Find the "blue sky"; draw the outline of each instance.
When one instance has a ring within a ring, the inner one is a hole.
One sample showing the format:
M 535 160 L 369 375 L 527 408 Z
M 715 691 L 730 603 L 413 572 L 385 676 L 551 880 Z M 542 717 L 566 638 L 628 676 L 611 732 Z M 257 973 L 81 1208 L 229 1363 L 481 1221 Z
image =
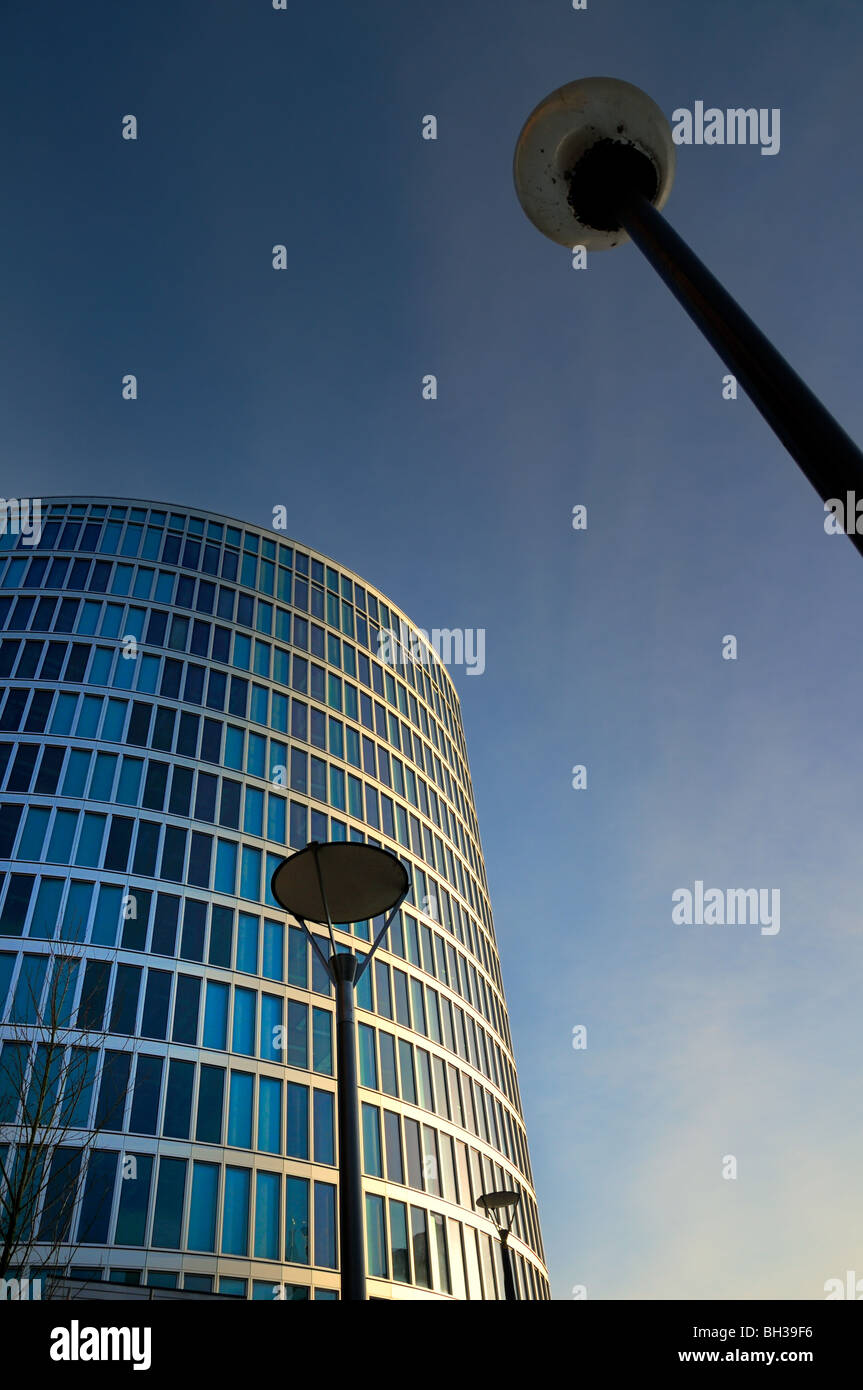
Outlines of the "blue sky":
M 722 400 L 722 365 L 632 245 L 591 257 L 584 272 L 526 222 L 511 188 L 512 149 L 525 116 L 548 91 L 576 77 L 610 74 L 644 87 L 666 113 L 704 104 L 781 109 L 781 152 L 766 158 L 754 147 L 681 147 L 667 216 L 856 439 L 863 437 L 859 366 L 860 145 L 846 138 L 858 101 L 863 12 L 852 2 L 691 4 L 596 0 L 577 13 L 563 0 L 314 6 L 156 0 L 145 6 L 13 6 L 2 57 L 5 326 L 0 384 L 6 496 L 105 492 L 193 504 L 264 524 L 285 503 L 289 535 L 331 554 L 379 585 L 423 627 L 485 628 L 488 666 L 480 677 L 456 669 L 555 1298 L 586 1284 L 589 1298 L 822 1298 L 824 1281 L 863 1266 L 859 1004 L 863 957 L 858 885 L 863 816 L 859 791 L 860 559 L 846 539 L 824 535 L 822 504 L 747 400 Z M 780 888 L 782 930 L 673 925 L 670 894 L 699 880 L 717 888 Z M 139 400 L 120 400 L 124 373 L 138 375 Z M 124 114 L 138 116 L 138 142 L 120 139 Z M 574 504 L 588 505 L 588 531 L 570 529 Z M 439 399 L 421 399 L 421 377 L 437 374 Z M 570 788 L 573 764 L 588 766 L 588 790 Z M 737 635 L 738 661 L 721 660 L 723 635 Z M 419 138 L 426 113 L 440 122 L 436 143 Z M 271 269 L 273 244 L 287 245 L 289 269 Z M 576 1024 L 588 1027 L 587 1050 L 570 1046 Z M 737 1157 L 738 1179 L 722 1179 L 727 1154 Z

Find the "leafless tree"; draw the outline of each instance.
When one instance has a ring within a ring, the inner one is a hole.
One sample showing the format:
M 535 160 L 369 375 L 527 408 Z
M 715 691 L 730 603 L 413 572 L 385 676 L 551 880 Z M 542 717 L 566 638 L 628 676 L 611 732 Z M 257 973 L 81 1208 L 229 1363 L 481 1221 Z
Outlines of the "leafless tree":
M 109 965 L 112 952 L 85 952 L 71 940 L 39 942 L 40 952 L 25 955 L 6 1017 L 0 1025 L 0 1280 L 17 1271 L 24 1275 L 31 1264 L 62 1269 L 79 1242 L 87 1240 L 87 1230 L 78 1230 L 76 1243 L 71 1241 L 73 1216 L 79 1184 L 100 1131 L 121 1129 L 126 1088 L 109 1097 L 100 1083 L 119 1055 L 134 1048 L 135 1038 L 112 1038 L 110 1050 L 104 1046 L 109 1034 L 104 1015 L 107 982 L 96 973 L 88 989 L 85 962 L 100 958 Z M 98 1117 L 94 1113 L 97 1094 L 100 1100 Z M 78 980 L 85 979 L 79 995 Z

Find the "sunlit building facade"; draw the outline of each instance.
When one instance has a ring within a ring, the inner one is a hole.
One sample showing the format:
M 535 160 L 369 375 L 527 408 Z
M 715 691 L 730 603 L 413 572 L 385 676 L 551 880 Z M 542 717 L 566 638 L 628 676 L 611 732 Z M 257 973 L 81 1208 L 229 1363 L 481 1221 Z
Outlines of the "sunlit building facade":
M 36 1245 L 28 1259 L 76 1278 L 269 1300 L 339 1297 L 333 991 L 300 929 L 269 896 L 270 873 L 282 857 L 313 839 L 369 841 L 398 853 L 411 875 L 410 895 L 358 991 L 358 1038 L 368 1291 L 371 1298 L 497 1299 L 504 1295 L 499 1243 L 476 1198 L 495 1189 L 521 1192 L 510 1243 L 519 1298 L 549 1297 L 527 1144 L 457 696 L 447 673 L 402 612 L 354 574 L 276 533 L 205 512 L 113 498 L 44 499 L 41 536 L 0 535 L 0 870 L 0 1074 L 0 1151 L 11 1175 L 29 1088 L 48 1069 L 45 1021 L 58 1019 L 52 1083 L 66 1128 L 35 1215 Z M 378 924 L 336 930 L 342 948 L 364 953 Z

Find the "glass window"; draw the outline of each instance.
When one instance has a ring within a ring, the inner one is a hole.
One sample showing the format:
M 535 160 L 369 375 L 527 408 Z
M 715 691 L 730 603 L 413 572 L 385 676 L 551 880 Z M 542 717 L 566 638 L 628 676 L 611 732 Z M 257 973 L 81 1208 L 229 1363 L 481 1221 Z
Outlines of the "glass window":
M 220 1167 L 216 1164 L 194 1161 L 187 1244 L 189 1250 L 208 1252 L 215 1252 L 216 1218 Z
M 254 1257 L 277 1260 L 279 1256 L 280 1174 L 260 1171 L 256 1175 L 255 1227 L 254 1232 Z
M 417 1122 L 405 1117 L 404 1126 L 408 1181 L 409 1185 L 421 1191 L 424 1190 L 422 1155 L 420 1141 L 420 1127 Z
M 329 1075 L 333 1075 L 332 1048 L 332 1014 L 325 1009 L 313 1008 L 313 1071 Z
M 400 1121 L 399 1114 L 384 1109 L 384 1132 L 387 1168 L 387 1177 L 390 1182 L 404 1183 L 404 1173 Z
M 452 1293 L 452 1286 L 446 1234 L 445 1218 L 441 1214 L 431 1213 L 437 1259 L 439 1281 L 441 1290 L 446 1293 Z
M 181 1043 L 194 1044 L 197 1040 L 197 1030 L 201 984 L 201 977 L 178 974 L 172 1035 L 172 1041 Z
M 301 1159 L 309 1159 L 309 1102 L 308 1087 L 294 1082 L 287 1082 L 287 1138 L 286 1151 L 288 1156 Z M 317 1120 L 318 1114 L 317 1097 L 324 1093 L 315 1091 L 315 1122 L 316 1126 L 315 1153 L 316 1161 L 327 1162 L 333 1160 L 318 1159 L 317 1146 Z
M 280 981 L 284 978 L 283 960 L 284 956 L 284 928 L 282 923 L 265 919 L 263 934 L 263 951 L 262 974 L 265 978 Z
M 260 1056 L 265 1059 L 279 1062 L 283 1061 L 283 1018 L 281 997 L 264 993 L 261 998 Z
M 393 1270 L 392 1276 L 395 1281 L 407 1283 L 411 1283 L 411 1269 L 409 1244 L 407 1226 L 407 1206 L 403 1203 L 390 1200 L 389 1205 L 390 1228 Z
M 222 1121 L 226 1068 L 206 1065 L 201 1065 L 197 1110 L 197 1117 L 195 1137 L 198 1142 L 206 1142 L 220 1144 L 222 1140 Z
M 110 1032 L 131 1036 L 135 1031 L 135 1026 L 142 972 L 141 967 L 119 964 L 117 970 L 110 1022 Z
M 416 1284 L 420 1287 L 431 1289 L 432 1285 L 431 1280 L 427 1218 L 426 1212 L 422 1208 L 411 1207 L 411 1232 Z
M 227 1166 L 225 1170 L 225 1194 L 222 1236 L 222 1253 L 243 1256 L 248 1255 L 249 1210 L 251 1179 L 250 1169 Z
M 169 1003 L 172 978 L 170 972 L 149 968 L 140 1036 L 161 1040 L 166 1038 Z
M 410 1043 L 400 1038 L 398 1046 L 399 1056 L 399 1066 L 402 1098 L 415 1105 L 417 1100 L 413 1059 L 413 1049 Z
M 380 1125 L 380 1113 L 378 1107 L 363 1102 L 362 1107 L 362 1124 L 364 1172 L 369 1176 L 378 1177 L 383 1177 Z
M 124 1160 L 131 1158 L 134 1162 L 134 1177 L 120 1183 L 120 1201 L 114 1238 L 116 1245 L 144 1246 L 146 1221 L 153 1166 L 153 1154 L 124 1154 Z
M 315 1266 L 332 1269 L 337 1268 L 336 1253 L 336 1187 L 332 1184 L 315 1182 Z
M 379 1029 L 378 1035 L 379 1039 L 381 1076 L 380 1089 L 386 1094 L 398 1097 L 399 1091 L 396 1067 L 395 1042 L 394 1036 Z
M 194 1063 L 175 1059 L 170 1059 L 163 1126 L 163 1134 L 168 1137 L 188 1139 L 190 1132 L 191 1103 L 195 1069 Z
M 252 1115 L 254 1080 L 253 1074 L 231 1070 L 231 1078 L 227 1144 L 248 1149 L 252 1148 Z
M 277 1154 L 281 1153 L 281 1107 L 282 1083 L 277 1079 L 261 1076 L 259 1090 L 258 1125 L 258 1147 L 261 1151 Z
M 108 1239 L 110 1218 L 119 1154 L 114 1150 L 92 1149 L 89 1158 L 77 1234 L 78 1242 L 84 1244 L 104 1244 Z
M 173 1249 L 180 1249 L 187 1160 L 162 1156 L 160 1160 L 151 1242 L 154 1246 Z
M 308 1066 L 308 1006 L 293 1000 L 288 1000 L 288 1019 L 287 1024 L 288 1046 L 287 1064 L 305 1070 Z
M 384 1201 L 382 1197 L 366 1194 L 365 1200 L 366 1216 L 366 1239 L 367 1273 L 370 1277 L 386 1278 L 388 1274 L 386 1254 L 386 1237 L 384 1219 Z
M 237 938 L 237 950 L 236 969 L 247 973 L 258 974 L 258 955 L 259 919 L 251 914 L 240 912 L 238 917 Z
M 224 1050 L 227 1044 L 227 1018 L 229 985 L 209 980 L 207 984 L 203 1035 L 203 1046 Z
M 285 1232 L 285 1259 L 287 1263 L 309 1264 L 309 1185 L 308 1180 L 288 1175 L 286 1179 Z
M 255 1055 L 256 992 L 239 987 L 234 989 L 234 1011 L 232 1051 L 251 1056 Z
M 375 1052 L 375 1029 L 360 1022 L 358 1029 L 359 1072 L 360 1084 L 377 1090 L 377 1070 Z
M 242 848 L 240 896 L 255 901 L 260 901 L 261 851 L 244 845 Z
M 315 1089 L 314 1094 L 314 1159 L 316 1163 L 335 1164 L 334 1117 L 334 1098 L 332 1092 Z

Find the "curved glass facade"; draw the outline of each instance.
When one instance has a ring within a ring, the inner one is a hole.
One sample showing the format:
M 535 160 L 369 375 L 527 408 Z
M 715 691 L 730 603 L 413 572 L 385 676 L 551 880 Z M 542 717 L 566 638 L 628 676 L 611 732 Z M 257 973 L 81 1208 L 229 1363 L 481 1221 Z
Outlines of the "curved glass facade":
M 54 1089 L 69 1086 L 68 1131 L 36 1215 L 44 1260 L 76 1276 L 268 1299 L 338 1297 L 333 992 L 303 934 L 269 896 L 270 875 L 280 858 L 312 839 L 369 841 L 398 853 L 412 877 L 410 895 L 357 993 L 368 1290 L 370 1298 L 502 1298 L 500 1244 L 475 1202 L 480 1193 L 511 1187 L 522 1193 L 510 1243 L 519 1298 L 550 1296 L 457 696 L 444 668 L 400 611 L 355 575 L 271 532 L 219 516 L 124 499 L 45 499 L 41 537 L 0 536 L 0 870 L 1 1124 L 9 1172 L 28 1085 L 48 1068 L 37 1023 L 56 1012 L 62 1053 Z M 336 933 L 341 947 L 363 954 L 379 925 L 370 921 Z M 61 1156 L 74 1173 L 74 1200 L 58 1201 Z

